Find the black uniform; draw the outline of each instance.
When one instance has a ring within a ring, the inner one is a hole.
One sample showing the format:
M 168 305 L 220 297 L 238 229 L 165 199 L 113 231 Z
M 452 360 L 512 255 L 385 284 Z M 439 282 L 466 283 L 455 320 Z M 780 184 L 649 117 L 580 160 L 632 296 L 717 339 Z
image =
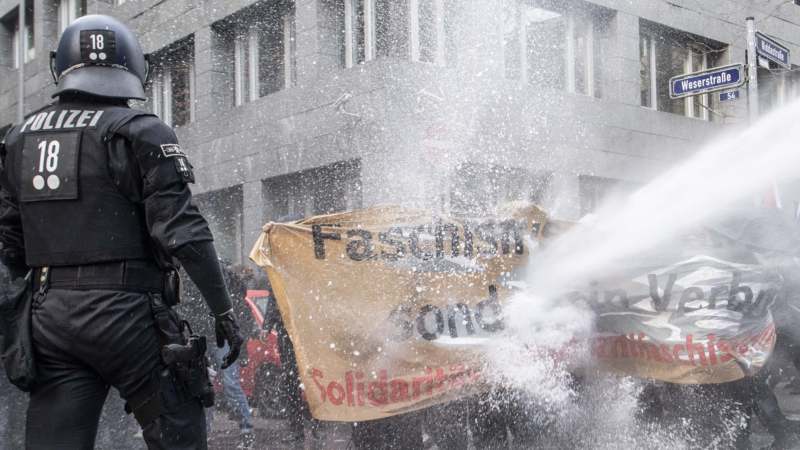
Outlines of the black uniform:
M 140 420 L 149 448 L 206 448 L 206 435 L 203 407 L 175 371 L 167 369 L 160 355 L 162 344 L 152 311 L 164 294 L 164 271 L 178 258 L 198 284 L 213 313 L 219 315 L 231 309 L 207 224 L 193 204 L 187 183 L 194 181 L 191 168 L 171 128 L 152 115 L 127 108 L 122 101 L 77 95 L 62 95 L 60 101 L 33 114 L 6 135 L 0 193 L 0 258 L 16 275 L 34 267 L 37 292 L 32 314 L 32 333 L 38 377 L 31 394 L 26 437 L 28 449 L 93 448 L 98 419 L 110 385 L 116 387 Z

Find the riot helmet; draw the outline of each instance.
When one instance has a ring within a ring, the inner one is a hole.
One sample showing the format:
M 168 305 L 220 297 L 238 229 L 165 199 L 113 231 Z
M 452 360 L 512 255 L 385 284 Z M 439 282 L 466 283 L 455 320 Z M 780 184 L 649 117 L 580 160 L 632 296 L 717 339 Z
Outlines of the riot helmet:
M 57 87 L 53 97 L 66 93 L 84 93 L 96 96 L 109 98 L 145 100 L 144 87 L 146 83 L 149 70 L 149 64 L 136 37 L 128 27 L 114 18 L 103 15 L 88 15 L 79 18 L 66 28 L 62 35 L 56 52 L 51 52 L 50 69 Z

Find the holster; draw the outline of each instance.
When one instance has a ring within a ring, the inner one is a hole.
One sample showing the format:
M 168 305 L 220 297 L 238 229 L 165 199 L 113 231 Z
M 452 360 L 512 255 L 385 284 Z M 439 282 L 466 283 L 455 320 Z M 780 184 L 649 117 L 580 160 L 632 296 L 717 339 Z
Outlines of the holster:
M 155 420 L 163 411 L 161 392 L 165 377 L 168 376 L 174 380 L 175 387 L 184 399 L 198 399 L 204 407 L 211 407 L 214 403 L 214 391 L 208 375 L 209 360 L 206 355 L 206 338 L 193 334 L 188 322 L 181 320 L 177 313 L 171 308 L 159 294 L 152 294 L 151 299 L 151 309 L 156 326 L 161 347 L 161 358 L 165 367 L 154 381 L 154 387 L 149 396 L 143 399 L 131 399 L 126 406 L 126 410 L 133 413 L 138 421 L 143 427 Z
M 193 333 L 188 322 L 180 319 L 177 313 L 170 307 L 162 302 L 160 296 L 154 295 L 151 300 L 153 312 L 158 329 L 161 348 L 162 361 L 176 376 L 190 397 L 200 399 L 206 408 L 214 405 L 214 396 L 213 387 L 208 376 L 209 361 L 206 354 L 206 338 Z

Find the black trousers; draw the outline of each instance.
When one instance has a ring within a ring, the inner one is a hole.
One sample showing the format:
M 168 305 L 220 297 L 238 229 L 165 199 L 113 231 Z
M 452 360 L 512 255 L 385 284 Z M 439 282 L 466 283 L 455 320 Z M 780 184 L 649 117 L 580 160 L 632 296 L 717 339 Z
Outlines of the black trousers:
M 37 384 L 31 393 L 27 417 L 26 446 L 30 449 L 92 449 L 94 445 L 100 414 L 110 386 L 116 387 L 124 399 L 139 398 L 159 389 L 162 402 L 162 414 L 142 430 L 149 449 L 207 449 L 204 411 L 199 401 L 184 394 L 180 385 L 162 365 L 157 331 L 151 312 L 149 294 L 122 291 L 50 289 L 45 296 L 34 303 L 32 317 L 33 340 L 38 372 Z
M 281 363 L 281 374 L 282 382 L 280 388 L 284 390 L 286 402 L 286 410 L 289 426 L 289 430 L 292 436 L 301 440 L 304 436 L 304 428 L 306 419 L 310 417 L 310 413 L 304 400 L 301 395 L 299 373 L 293 346 L 281 319 L 275 327 L 277 335 L 277 340 Z

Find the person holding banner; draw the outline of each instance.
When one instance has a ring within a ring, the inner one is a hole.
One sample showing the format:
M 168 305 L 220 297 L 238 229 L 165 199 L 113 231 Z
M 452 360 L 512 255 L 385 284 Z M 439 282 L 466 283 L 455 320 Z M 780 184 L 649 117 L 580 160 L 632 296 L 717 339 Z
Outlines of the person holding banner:
M 686 340 L 686 347 L 690 349 L 688 367 L 705 368 L 709 374 L 714 364 L 726 361 L 736 362 L 729 375 L 719 371 L 718 378 L 688 379 L 691 383 L 654 382 L 645 387 L 641 397 L 643 416 L 662 425 L 667 424 L 687 430 L 691 445 L 730 445 L 738 448 L 749 446 L 752 418 L 757 417 L 774 437 L 773 448 L 794 448 L 800 444 L 797 433 L 798 424 L 788 419 L 781 409 L 769 380 L 777 378 L 777 368 L 782 362 L 773 349 L 787 348 L 791 351 L 797 342 L 795 329 L 800 318 L 790 303 L 798 291 L 796 255 L 800 255 L 800 235 L 796 226 L 783 218 L 779 210 L 757 209 L 745 211 L 732 211 L 695 233 L 697 247 L 692 250 L 692 254 L 711 255 L 715 258 L 707 267 L 707 291 L 711 292 L 707 301 L 712 306 L 718 297 L 726 301 L 713 320 L 703 322 L 704 308 L 696 308 L 685 293 L 681 294 L 678 311 L 686 315 L 670 318 L 673 324 L 707 333 L 704 346 Z M 713 276 L 714 271 L 726 265 L 733 267 L 732 274 Z M 702 335 L 698 333 L 694 337 L 698 343 Z M 713 411 L 708 410 L 708 404 L 715 404 Z
M 754 377 L 752 393 L 755 413 L 774 438 L 772 448 L 795 448 L 800 446 L 800 422 L 789 420 L 780 408 L 774 390 L 786 365 L 791 365 L 800 372 L 800 333 L 797 328 L 800 323 L 800 238 L 800 227 L 777 208 L 760 208 L 752 211 L 734 213 L 710 227 L 725 241 L 742 246 L 756 254 L 762 264 L 772 267 L 780 273 L 783 283 L 781 291 L 771 308 L 775 321 L 776 333 L 775 350 L 765 368 Z
M 263 333 L 276 332 L 278 351 L 281 364 L 280 383 L 277 387 L 280 396 L 285 399 L 285 411 L 288 424 L 288 432 L 283 437 L 282 441 L 287 444 L 302 445 L 305 440 L 305 428 L 306 420 L 310 418 L 307 405 L 302 397 L 301 383 L 293 346 L 279 313 L 272 289 L 267 279 L 267 290 L 271 292 L 263 327 Z M 311 431 L 316 431 L 314 426 Z

